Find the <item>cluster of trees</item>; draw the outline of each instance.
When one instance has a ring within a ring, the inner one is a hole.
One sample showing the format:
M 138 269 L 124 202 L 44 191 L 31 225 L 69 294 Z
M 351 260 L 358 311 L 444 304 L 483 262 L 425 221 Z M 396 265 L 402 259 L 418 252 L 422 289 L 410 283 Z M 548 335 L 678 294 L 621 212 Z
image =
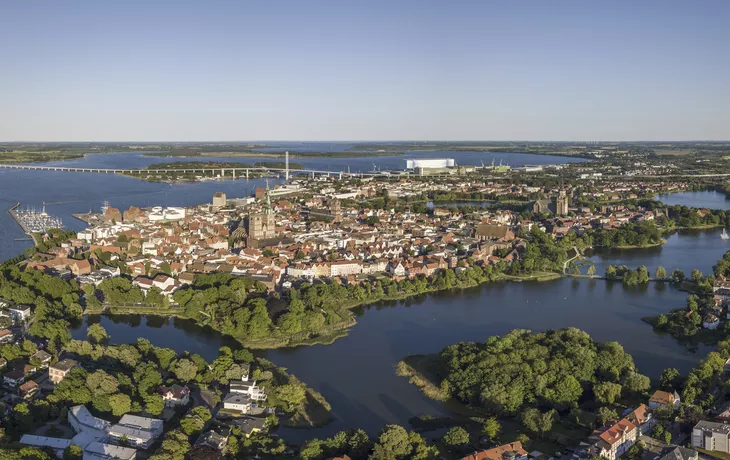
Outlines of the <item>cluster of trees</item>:
M 28 251 L 32 253 L 40 252 L 43 253 L 47 252 L 49 249 L 60 246 L 62 242 L 66 241 L 67 239 L 76 237 L 76 232 L 72 231 L 66 231 L 59 229 L 51 229 L 46 232 L 46 237 L 44 238 L 40 236 L 36 239 L 40 242 L 33 248 L 29 248 Z
M 83 309 L 79 302 L 78 285 L 74 280 L 66 280 L 46 274 L 39 270 L 31 269 L 21 270 L 18 266 L 12 265 L 0 268 L 0 296 L 17 304 L 31 306 L 34 310 L 33 322 L 30 328 L 30 333 L 35 336 L 49 338 L 49 350 L 53 352 L 60 349 L 59 347 L 71 339 L 70 321 L 81 319 Z
M 541 333 L 532 333 L 526 330 L 515 330 L 504 336 L 490 337 L 486 343 L 461 343 L 447 347 L 441 353 L 444 378 L 440 385 L 442 389 L 457 399 L 473 406 L 485 408 L 495 413 L 515 414 L 524 408 L 538 406 L 549 409 L 566 410 L 575 405 L 584 393 L 591 392 L 599 403 L 611 404 L 621 396 L 648 389 L 650 384 L 649 379 L 637 372 L 632 358 L 617 342 L 596 343 L 586 333 L 573 328 Z M 548 420 L 552 417 L 530 413 L 528 419 L 532 421 Z
M 714 276 L 730 276 L 730 251 L 727 251 L 723 256 L 717 263 L 713 268 Z
M 689 423 L 693 423 L 691 416 L 698 418 L 702 415 L 703 411 L 711 408 L 722 401 L 716 401 L 716 398 L 721 396 L 722 392 L 714 392 L 715 384 L 719 379 L 723 372 L 725 362 L 730 356 L 730 341 L 726 340 L 718 343 L 718 347 L 717 351 L 710 352 L 689 374 L 685 380 L 681 394 L 682 402 L 686 405 L 693 405 L 688 409 Z
M 648 283 L 651 278 L 648 270 L 646 266 L 642 265 L 633 270 L 625 265 L 620 266 L 608 265 L 605 271 L 606 278 L 612 280 L 622 280 L 625 285 L 632 286 Z M 665 268 L 660 265 L 655 271 L 654 278 L 659 281 L 668 281 L 674 284 L 679 284 L 685 279 L 685 275 L 683 271 L 678 269 L 674 270 L 669 277 Z
M 641 247 L 660 244 L 663 242 L 662 231 L 653 221 L 644 221 L 639 223 L 627 223 L 616 229 L 600 229 L 590 232 L 595 247 L 610 248 L 633 247 Z
M 520 231 L 519 236 L 528 240 L 527 246 L 519 261 L 513 262 L 506 272 L 510 274 L 527 273 L 538 271 L 551 271 L 562 272 L 564 262 L 570 258 L 569 254 L 574 248 L 583 249 L 591 246 L 593 240 L 587 233 L 579 237 L 575 232 L 570 232 L 561 239 L 555 239 L 551 236 L 534 225 L 529 232 Z
M 320 460 L 347 455 L 354 460 L 366 459 L 381 460 L 397 460 L 401 459 L 422 460 L 441 458 L 438 449 L 434 446 L 428 445 L 421 435 L 415 432 L 410 432 L 398 425 L 388 425 L 382 429 L 377 438 L 371 440 L 363 430 L 352 430 L 340 432 L 325 440 L 313 439 L 306 442 L 300 450 L 300 458 L 304 460 Z M 454 432 L 452 437 L 455 442 L 459 440 L 459 433 Z
M 633 270 L 624 265 L 622 266 L 618 266 L 608 265 L 606 269 L 605 275 L 607 279 L 614 280 L 622 280 L 625 286 L 634 286 L 648 283 L 650 279 L 649 273 L 647 267 L 643 265 L 639 266 L 637 269 Z M 666 277 L 666 272 L 663 273 Z
M 229 347 L 222 347 L 216 360 L 208 364 L 200 355 L 183 354 L 179 356 L 174 350 L 152 346 L 148 340 L 141 338 L 134 344 L 112 345 L 75 340 L 68 343 L 67 351 L 77 355 L 86 368 L 97 370 L 89 372 L 80 366 L 73 369 L 47 398 L 49 402 L 75 405 L 91 403 L 95 409 L 116 415 L 144 410 L 153 415 L 160 414 L 164 407 L 162 397 L 155 391 L 164 382 L 194 382 L 205 384 L 213 381 L 226 383 L 231 379 L 240 379 L 243 374 L 241 364 L 253 361 L 251 353 L 245 350 L 237 350 L 234 354 Z
M 375 301 L 400 298 L 423 293 L 460 287 L 469 287 L 497 279 L 507 267 L 505 263 L 494 266 L 474 266 L 464 269 L 457 275 L 454 269 L 440 270 L 430 277 L 421 276 L 397 281 L 386 277 L 361 285 L 344 285 L 328 280 L 319 280 L 314 283 L 305 282 L 289 290 L 284 297 L 266 296 L 264 285 L 248 277 L 223 274 L 197 275 L 193 285 L 176 291 L 173 297 L 188 317 L 248 343 L 269 340 L 302 340 L 352 324 L 352 315 L 348 307 Z
M 658 221 L 661 225 L 687 227 L 716 226 L 721 225 L 726 226 L 730 226 L 730 213 L 723 210 L 706 210 L 702 213 L 698 212 L 698 209 L 685 206 L 676 205 L 676 206 L 667 207 L 667 211 L 668 217 L 661 216 Z
M 146 293 L 139 287 L 134 285 L 130 279 L 123 276 L 104 279 L 96 289 L 93 285 L 88 285 L 84 287 L 84 297 L 87 307 L 92 309 L 101 307 L 102 303 L 114 306 L 135 305 L 142 304 L 160 309 L 165 309 L 169 307 L 169 299 L 161 293 L 157 287 L 153 287 Z

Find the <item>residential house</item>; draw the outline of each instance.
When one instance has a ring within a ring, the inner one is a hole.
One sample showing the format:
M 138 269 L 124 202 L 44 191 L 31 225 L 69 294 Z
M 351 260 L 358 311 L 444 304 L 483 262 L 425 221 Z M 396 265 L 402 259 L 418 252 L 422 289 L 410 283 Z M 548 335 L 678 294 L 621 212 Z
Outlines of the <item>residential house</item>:
M 230 381 L 229 388 L 231 393 L 235 393 L 248 395 L 252 400 L 257 401 L 265 401 L 267 397 L 263 388 L 257 386 L 255 381 L 247 382 L 249 381 Z
M 642 403 L 637 409 L 632 410 L 624 416 L 639 428 L 640 434 L 648 434 L 656 424 L 656 420 L 653 415 L 648 406 Z
M 704 449 L 710 451 L 717 451 L 730 454 L 730 425 L 723 423 L 719 423 L 707 421 L 699 421 L 693 429 L 691 439 L 692 447 L 696 449 Z
M 3 383 L 7 386 L 11 388 L 17 388 L 20 384 L 24 382 L 25 378 L 25 371 L 21 368 L 16 368 L 8 372 L 3 375 Z
M 171 387 L 161 386 L 156 390 L 163 398 L 165 407 L 175 407 L 186 406 L 189 402 L 190 389 L 186 386 L 182 386 L 174 383 Z
M 690 449 L 683 447 L 679 446 L 672 449 L 668 452 L 661 456 L 658 460 L 698 460 L 698 452 L 692 449 Z
M 266 425 L 266 420 L 261 418 L 248 416 L 238 417 L 226 423 L 233 427 L 237 427 L 246 437 L 250 437 L 251 434 L 262 431 Z
M 245 414 L 250 412 L 252 403 L 251 402 L 251 397 L 246 394 L 235 393 L 231 392 L 233 393 L 229 393 L 223 401 L 223 405 L 224 409 L 231 410 L 239 411 Z
M 226 448 L 229 435 L 229 430 L 226 430 L 226 436 L 211 430 L 204 433 L 199 436 L 195 443 L 196 446 L 202 446 L 211 448 L 219 451 L 224 452 Z
M 508 459 L 513 460 L 527 460 L 528 456 L 528 453 L 522 446 L 520 441 L 506 444 L 486 450 L 475 452 L 467 456 L 462 458 L 462 460 L 504 460 Z
M 52 355 L 47 352 L 43 350 L 39 350 L 30 357 L 31 361 L 38 364 L 42 368 L 48 367 L 52 359 Z
M 649 400 L 649 407 L 652 409 L 656 409 L 662 406 L 669 407 L 673 409 L 677 409 L 680 404 L 680 399 L 679 395 L 675 392 L 671 393 L 665 391 L 657 390 L 652 396 Z
M 719 326 L 720 322 L 718 316 L 712 313 L 708 313 L 703 317 L 703 321 L 702 323 L 703 327 L 710 330 L 715 329 Z
M 30 399 L 39 391 L 39 385 L 35 381 L 31 380 L 21 384 L 18 388 L 18 392 L 20 396 L 24 399 Z
M 75 360 L 71 359 L 63 359 L 49 367 L 49 377 L 51 381 L 55 384 L 60 383 L 71 370 L 78 364 Z
M 624 418 L 606 429 L 599 435 L 599 439 L 591 448 L 591 454 L 602 457 L 609 460 L 614 460 L 622 456 L 636 441 L 639 435 L 638 427 L 626 418 Z
M 4 344 L 13 342 L 14 338 L 14 335 L 10 330 L 6 329 L 0 329 L 0 344 Z

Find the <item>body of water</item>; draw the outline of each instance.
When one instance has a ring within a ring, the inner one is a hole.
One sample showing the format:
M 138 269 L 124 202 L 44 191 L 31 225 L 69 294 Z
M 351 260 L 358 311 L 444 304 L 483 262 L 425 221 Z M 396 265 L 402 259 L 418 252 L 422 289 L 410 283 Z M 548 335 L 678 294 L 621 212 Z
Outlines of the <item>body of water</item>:
M 455 158 L 457 165 L 472 166 L 491 164 L 493 159 L 497 165 L 500 161 L 514 167 L 530 165 L 575 163 L 588 161 L 581 158 L 545 155 L 514 153 L 466 152 L 444 151 L 412 151 L 400 156 L 377 156 L 365 154 L 359 157 L 343 158 L 290 158 L 291 162 L 300 164 L 309 169 L 338 172 L 350 170 L 352 172 L 369 172 L 375 170 L 404 170 L 406 158 Z M 109 154 L 92 154 L 83 158 L 45 163 L 43 164 L 62 166 L 116 169 L 126 169 L 143 168 L 156 163 L 181 162 L 207 162 L 214 161 L 251 164 L 262 161 L 280 161 L 284 159 L 253 156 L 221 157 L 162 157 L 146 156 L 140 153 L 111 153 Z M 282 149 L 271 149 L 277 153 Z
M 691 207 L 715 209 L 730 210 L 730 199 L 723 193 L 712 191 L 693 191 L 689 192 L 681 192 L 663 195 L 659 195 L 655 198 L 668 206 L 672 206 L 679 205 Z
M 670 337 L 657 335 L 640 318 L 655 315 L 683 305 L 686 293 L 658 284 L 627 290 L 619 283 L 596 280 L 562 279 L 544 283 L 498 283 L 365 307 L 359 313 L 358 323 L 346 337 L 337 340 L 332 344 L 263 351 L 259 354 L 284 367 L 324 395 L 331 404 L 336 420 L 325 427 L 313 430 L 285 430 L 284 435 L 288 440 L 297 441 L 330 435 L 339 430 L 358 427 L 374 434 L 387 423 L 407 424 L 411 417 L 427 414 L 448 415 L 447 405 L 426 398 L 404 378 L 395 376 L 394 365 L 406 355 L 438 352 L 445 346 L 462 341 L 485 341 L 489 336 L 503 334 L 518 327 L 538 331 L 578 326 L 600 341 L 618 341 L 634 358 L 640 371 L 656 379 L 665 367 L 675 367 L 686 373 L 708 352 L 708 347 L 689 350 Z M 207 359 L 213 359 L 221 345 L 231 345 L 231 341 L 210 330 L 184 320 L 126 316 L 119 317 L 93 316 L 73 331 L 75 337 L 84 338 L 87 324 L 99 321 L 108 331 L 113 343 L 130 343 L 143 336 L 156 345 L 200 354 Z
M 667 237 L 664 245 L 655 247 L 638 249 L 600 249 L 587 253 L 588 257 L 595 262 L 597 275 L 603 275 L 607 266 L 612 265 L 616 266 L 625 265 L 632 269 L 644 264 L 652 277 L 658 266 L 663 266 L 669 274 L 676 269 L 683 270 L 688 277 L 692 269 L 697 269 L 706 274 L 712 273 L 712 268 L 722 255 L 730 249 L 730 241 L 720 239 L 722 228 L 710 229 L 689 229 L 677 231 Z

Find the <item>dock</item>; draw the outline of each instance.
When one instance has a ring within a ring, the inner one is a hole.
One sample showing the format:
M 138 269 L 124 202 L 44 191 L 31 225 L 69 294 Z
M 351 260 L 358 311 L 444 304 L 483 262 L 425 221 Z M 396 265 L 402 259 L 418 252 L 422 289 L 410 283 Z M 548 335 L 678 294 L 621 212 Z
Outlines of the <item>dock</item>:
M 19 202 L 7 211 L 22 229 L 24 233 L 32 239 L 36 246 L 39 242 L 36 236 L 40 233 L 44 233 L 53 228 L 62 228 L 63 226 L 61 219 L 52 217 L 45 212 L 45 204 L 41 213 L 30 209 L 20 210 L 20 202 Z

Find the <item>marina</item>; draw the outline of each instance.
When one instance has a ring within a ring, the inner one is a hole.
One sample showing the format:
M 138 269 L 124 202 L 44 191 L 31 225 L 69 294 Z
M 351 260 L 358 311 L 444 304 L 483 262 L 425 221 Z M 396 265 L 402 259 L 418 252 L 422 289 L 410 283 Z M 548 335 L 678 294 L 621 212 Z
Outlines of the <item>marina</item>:
M 44 233 L 51 229 L 63 227 L 62 219 L 51 216 L 45 211 L 45 204 L 39 213 L 35 208 L 26 208 L 20 209 L 20 201 L 15 206 L 11 207 L 8 211 L 13 218 L 22 229 L 24 233 L 35 240 L 35 233 Z

